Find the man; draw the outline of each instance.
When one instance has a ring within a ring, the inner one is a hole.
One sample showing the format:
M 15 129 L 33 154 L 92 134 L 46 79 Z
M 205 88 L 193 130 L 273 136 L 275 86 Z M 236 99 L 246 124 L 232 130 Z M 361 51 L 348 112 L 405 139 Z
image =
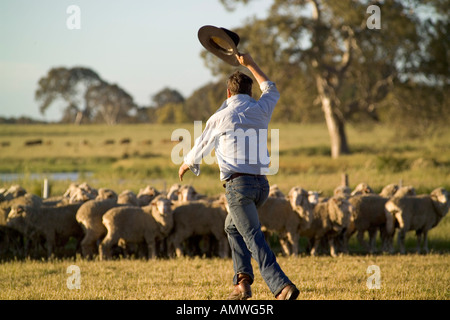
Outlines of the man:
M 269 183 L 264 173 L 268 173 L 268 161 L 254 158 L 259 154 L 263 158 L 267 158 L 267 134 L 262 139 L 259 135 L 262 129 L 267 131 L 272 113 L 280 95 L 276 87 L 254 61 L 250 54 L 236 54 L 237 61 L 251 72 L 260 86 L 262 94 L 258 102 L 252 98 L 252 79 L 244 74 L 238 71 L 231 75 L 227 83 L 227 99 L 217 111 L 210 117 L 202 134 L 195 142 L 193 149 L 187 154 L 179 170 L 180 181 L 189 169 L 197 175 L 201 174 L 199 165 L 202 159 L 214 148 L 218 160 L 221 181 L 226 181 L 226 197 L 228 204 L 228 213 L 225 223 L 225 228 L 231 249 L 235 274 L 233 279 L 234 289 L 228 298 L 235 300 L 244 300 L 251 297 L 251 287 L 254 277 L 251 262 L 251 256 L 257 261 L 262 276 L 271 291 L 278 300 L 295 300 L 300 292 L 284 273 L 277 262 L 274 254 L 268 245 L 261 230 L 257 209 L 266 201 L 269 191 Z M 242 136 L 254 142 L 254 138 L 261 140 L 256 144 L 242 145 Z

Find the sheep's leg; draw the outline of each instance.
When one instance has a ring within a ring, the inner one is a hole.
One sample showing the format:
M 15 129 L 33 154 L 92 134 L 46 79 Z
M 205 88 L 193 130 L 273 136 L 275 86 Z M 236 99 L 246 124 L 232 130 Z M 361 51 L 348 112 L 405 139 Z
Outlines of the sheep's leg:
M 101 260 L 106 260 L 111 258 L 111 248 L 113 244 L 118 242 L 118 238 L 117 240 L 116 237 L 107 235 L 101 243 L 99 247 L 100 259 Z
M 86 234 L 81 242 L 81 248 L 83 257 L 88 258 L 90 258 L 89 259 L 93 257 L 95 253 L 96 244 L 97 240 L 91 233 L 87 232 L 86 233 Z
M 366 241 L 364 241 L 364 231 L 360 230 L 358 230 L 357 237 L 358 241 L 360 244 L 364 249 L 364 250 L 369 251 L 369 247 Z
M 397 239 L 400 253 L 403 254 L 405 254 L 405 244 L 404 246 L 405 239 L 405 235 L 406 231 L 403 229 L 399 229 L 398 233 L 398 237 Z
M 380 232 L 381 246 L 381 250 L 384 252 L 388 252 L 389 246 L 389 242 L 388 244 L 389 238 L 387 234 L 385 226 L 381 226 L 379 230 Z
M 175 238 L 172 243 L 175 250 L 176 257 L 182 257 L 183 255 L 182 245 L 182 241 L 179 240 L 181 239 Z
M 344 254 L 348 254 L 349 253 L 348 249 L 349 233 L 344 233 L 342 239 L 342 251 Z
M 47 256 L 50 260 L 54 255 L 53 250 L 54 249 L 55 237 L 54 233 L 50 233 L 52 234 L 48 234 L 46 238 Z
M 423 249 L 426 254 L 430 253 L 429 252 L 428 243 L 427 233 L 429 232 L 426 230 L 425 230 L 423 232 Z
M 311 256 L 317 256 L 317 254 L 319 247 L 320 243 L 320 239 L 314 238 L 312 238 L 311 249 L 311 253 L 310 251 Z
M 422 236 L 422 232 L 421 230 L 417 230 L 416 232 L 417 242 L 416 251 L 419 255 L 420 251 Z
M 332 257 L 336 257 L 337 256 L 336 252 L 335 243 L 335 238 L 331 237 L 329 238 L 328 239 L 328 243 L 330 250 L 330 254 Z
M 377 229 L 375 228 L 371 228 L 368 230 L 369 236 L 369 253 L 372 254 L 375 252 L 376 243 Z
M 282 250 L 284 255 L 289 256 L 291 251 L 289 247 L 289 241 L 285 239 L 282 237 L 280 237 L 279 241 L 282 248 Z
M 295 233 L 295 234 L 292 235 L 292 254 L 296 256 L 297 256 L 299 251 L 298 247 L 299 239 L 299 235 Z
M 147 242 L 148 250 L 148 259 L 152 259 L 156 258 L 156 244 L 154 239 Z
M 24 257 L 31 258 L 30 253 L 30 246 L 31 242 L 30 238 L 26 237 L 25 236 L 24 243 Z
M 174 257 L 175 251 L 175 250 L 172 238 L 168 238 L 167 241 L 167 251 L 168 257 Z

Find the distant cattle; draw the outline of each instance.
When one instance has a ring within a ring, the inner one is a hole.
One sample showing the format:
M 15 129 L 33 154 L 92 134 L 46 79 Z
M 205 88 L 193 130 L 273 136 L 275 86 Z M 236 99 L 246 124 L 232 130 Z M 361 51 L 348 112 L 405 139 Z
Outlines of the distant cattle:
M 31 146 L 38 145 L 42 145 L 43 141 L 42 139 L 32 139 L 34 140 L 29 140 L 25 141 L 25 146 Z

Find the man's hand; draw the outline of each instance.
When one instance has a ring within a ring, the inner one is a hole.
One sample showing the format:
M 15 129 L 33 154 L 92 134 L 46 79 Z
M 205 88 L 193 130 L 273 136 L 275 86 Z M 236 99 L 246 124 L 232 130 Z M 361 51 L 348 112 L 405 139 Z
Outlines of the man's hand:
M 235 55 L 239 63 L 244 66 L 247 67 L 252 66 L 250 65 L 255 65 L 255 63 L 253 59 L 250 54 L 247 53 L 243 54 L 239 53 Z
M 250 54 L 246 53 L 245 54 L 237 53 L 235 56 L 239 63 L 248 69 L 253 75 L 257 81 L 260 86 L 262 82 L 269 81 L 269 79 L 260 68 L 253 59 Z
M 184 163 L 180 166 L 179 171 L 179 173 L 178 171 L 180 181 L 184 180 L 183 179 L 184 174 L 189 170 L 189 166 Z

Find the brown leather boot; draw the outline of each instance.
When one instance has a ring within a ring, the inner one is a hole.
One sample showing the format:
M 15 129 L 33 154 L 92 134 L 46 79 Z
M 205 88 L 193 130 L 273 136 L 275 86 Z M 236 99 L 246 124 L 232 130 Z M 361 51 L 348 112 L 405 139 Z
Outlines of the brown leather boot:
M 237 278 L 238 280 L 238 284 L 234 286 L 234 289 L 230 294 L 227 299 L 230 300 L 245 300 L 251 297 L 252 295 L 251 288 L 251 284 L 252 280 L 250 276 L 246 274 L 238 274 Z
M 286 286 L 283 289 L 276 297 L 277 300 L 294 300 L 298 297 L 299 293 L 299 291 L 294 284 L 290 284 Z

